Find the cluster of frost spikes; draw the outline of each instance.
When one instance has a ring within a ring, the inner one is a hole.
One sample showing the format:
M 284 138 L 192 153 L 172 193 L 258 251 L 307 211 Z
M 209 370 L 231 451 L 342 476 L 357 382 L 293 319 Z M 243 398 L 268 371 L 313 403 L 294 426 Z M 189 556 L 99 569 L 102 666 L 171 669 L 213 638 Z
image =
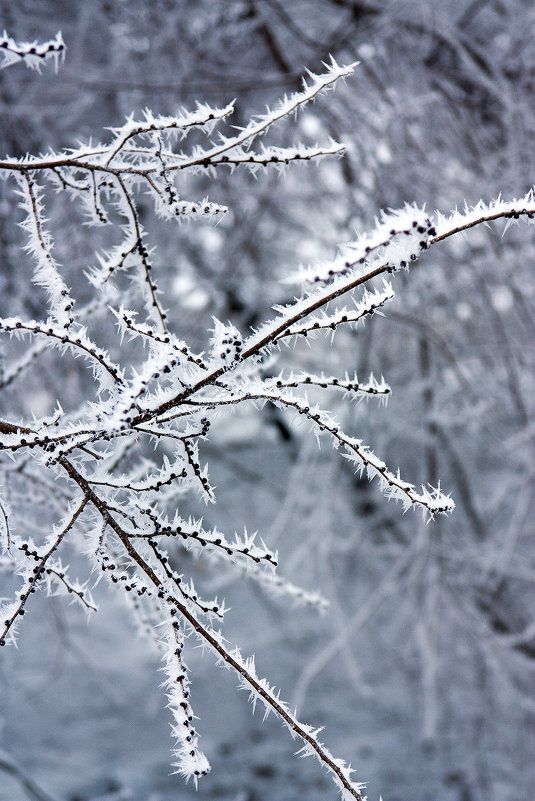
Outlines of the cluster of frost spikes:
M 506 219 L 506 224 L 503 231 L 504 235 L 511 224 L 522 220 L 533 225 L 535 220 L 535 192 L 532 187 L 523 197 L 509 201 L 504 200 L 500 197 L 486 204 L 482 199 L 473 207 L 466 206 L 462 212 L 458 210 L 448 215 L 437 213 L 436 218 L 436 234 L 433 241 L 441 241 L 455 233 L 468 230 L 478 225 L 499 219 Z
M 407 204 L 404 208 L 387 213 L 383 212 L 376 224 L 375 229 L 362 235 L 342 248 L 338 257 L 328 262 L 302 270 L 292 279 L 314 283 L 331 284 L 338 278 L 356 275 L 358 270 L 369 272 L 373 268 L 388 265 L 388 272 L 394 272 L 400 269 L 407 269 L 409 265 L 417 259 L 421 251 L 428 248 L 430 238 L 436 235 L 436 229 L 423 208 Z
M 198 747 L 198 735 L 193 725 L 194 715 L 189 699 L 190 692 L 189 688 L 190 684 L 187 669 L 182 656 L 184 638 L 178 620 L 173 620 L 167 629 L 163 643 L 165 655 L 165 664 L 164 668 L 167 678 L 164 683 L 169 701 L 168 705 L 173 716 L 172 734 L 176 742 L 174 753 L 177 760 L 175 764 L 177 770 L 186 780 L 193 779 L 196 785 L 199 778 L 207 774 L 210 770 L 210 765 L 205 755 Z
M 161 218 L 182 221 L 220 214 L 225 207 L 182 196 L 182 175 L 228 169 L 282 168 L 286 163 L 339 153 L 343 146 L 331 142 L 324 147 L 280 149 L 258 146 L 257 139 L 352 71 L 331 62 L 324 75 L 312 75 L 304 87 L 232 135 L 221 135 L 186 152 L 181 147 L 191 129 L 204 130 L 210 138 L 232 111 L 232 104 L 217 110 L 203 104 L 172 117 L 146 114 L 113 131 L 109 145 L 86 145 L 60 154 L 0 161 L 0 176 L 14 179 L 21 197 L 35 282 L 45 290 L 48 304 L 41 319 L 0 318 L 0 336 L 17 337 L 19 350 L 29 340 L 26 357 L 7 368 L 10 387 L 39 361 L 44 351 L 62 360 L 76 358 L 91 370 L 94 392 L 77 408 L 59 398 L 54 414 L 38 419 L 0 420 L 2 566 L 22 583 L 15 601 L 6 604 L 0 617 L 0 645 L 12 642 L 37 589 L 71 595 L 89 612 L 95 608 L 85 581 L 71 580 L 64 565 L 67 544 L 92 561 L 92 569 L 125 599 L 146 632 L 165 632 L 160 636 L 179 772 L 196 780 L 210 769 L 199 747 L 182 652 L 184 633 L 195 636 L 234 672 L 255 699 L 277 714 L 303 745 L 301 753 L 315 755 L 340 787 L 344 798 L 362 801 L 361 786 L 352 782 L 350 767 L 330 754 L 314 730 L 299 721 L 265 680 L 257 678 L 253 662 L 228 645 L 213 623 L 222 624 L 226 611 L 224 601 L 203 598 L 182 571 L 185 552 L 244 571 L 262 587 L 299 602 L 325 607 L 319 591 L 298 588 L 276 573 L 277 555 L 251 534 L 228 536 L 213 526 L 182 514 L 182 496 L 195 491 L 210 504 L 217 498 L 201 453 L 215 417 L 233 407 L 274 405 L 343 452 L 357 469 L 376 481 L 384 495 L 432 516 L 451 512 L 454 502 L 438 488 L 415 489 L 354 435 L 345 432 L 330 412 L 329 393 L 382 399 L 391 391 L 383 379 L 306 372 L 291 365 L 292 352 L 281 347 L 335 333 L 345 325 L 355 326 L 381 311 L 394 295 L 386 275 L 409 266 L 421 252 L 460 231 L 491 220 L 533 219 L 535 211 L 533 195 L 511 203 L 498 202 L 433 222 L 424 210 L 411 206 L 383 215 L 374 230 L 344 247 L 336 258 L 299 276 L 307 281 L 303 294 L 290 303 L 275 307 L 275 315 L 245 338 L 231 323 L 215 320 L 204 352 L 197 352 L 173 331 L 158 286 L 158 252 L 150 243 L 139 212 L 139 194 L 149 193 Z M 69 196 L 94 225 L 120 231 L 121 240 L 86 270 L 97 298 L 85 306 L 77 305 L 54 254 L 54 242 L 47 226 L 45 182 Z M 57 523 L 48 537 L 42 535 L 43 513 L 37 502 L 28 514 L 28 486 L 42 494 Z M 96 345 L 90 332 L 100 325 L 119 331 L 109 353 Z M 115 306 L 121 272 L 121 306 Z
M 0 69 L 22 62 L 29 68 L 39 72 L 45 62 L 53 60 L 57 71 L 60 59 L 64 60 L 66 48 L 61 32 L 57 33 L 55 38 L 45 42 L 17 42 L 4 31 L 0 40 Z

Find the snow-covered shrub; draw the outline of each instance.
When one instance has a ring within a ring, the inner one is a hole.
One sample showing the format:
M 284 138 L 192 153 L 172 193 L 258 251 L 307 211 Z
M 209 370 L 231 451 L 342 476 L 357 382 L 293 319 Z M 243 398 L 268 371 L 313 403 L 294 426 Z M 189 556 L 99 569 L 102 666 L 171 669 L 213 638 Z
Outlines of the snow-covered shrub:
M 209 762 L 200 748 L 190 697 L 190 679 L 182 655 L 185 638 L 194 637 L 232 671 L 253 700 L 278 715 L 301 744 L 301 754 L 317 756 L 346 798 L 362 799 L 363 785 L 352 780 L 350 767 L 321 744 L 319 730 L 300 721 L 269 683 L 257 675 L 253 658 L 228 645 L 220 628 L 226 605 L 218 599 L 200 597 L 180 558 L 191 551 L 217 571 L 222 562 L 240 566 L 261 586 L 322 608 L 322 596 L 300 589 L 279 575 L 277 554 L 255 536 L 225 533 L 183 513 L 184 498 L 196 492 L 208 503 L 216 503 L 216 492 L 202 458 L 202 445 L 221 416 L 247 405 L 260 410 L 268 404 L 303 420 L 311 434 L 331 444 L 359 472 L 375 482 L 386 498 L 401 502 L 402 510 L 421 509 L 433 537 L 432 518 L 453 511 L 454 503 L 437 485 L 418 488 L 392 469 L 356 435 L 342 428 L 331 409 L 329 393 L 383 400 L 391 393 L 383 378 L 313 373 L 292 367 L 292 351 L 281 346 L 305 342 L 313 349 L 325 334 L 336 347 L 336 331 L 378 314 L 395 295 L 388 277 L 416 262 L 421 253 L 464 230 L 498 219 L 533 219 L 535 203 L 531 193 L 516 202 L 496 201 L 444 217 L 410 205 L 380 215 L 374 229 L 346 245 L 327 263 L 307 266 L 294 279 L 304 287 L 293 302 L 275 307 L 253 331 L 238 331 L 234 324 L 214 319 L 210 333 L 197 331 L 200 349 L 181 338 L 180 324 L 159 288 L 158 251 L 144 226 L 146 196 L 161 219 L 181 223 L 222 217 L 227 208 L 209 199 L 192 200 L 182 194 L 187 174 L 203 174 L 216 181 L 221 171 L 274 169 L 282 172 L 293 162 L 343 154 L 343 145 L 275 147 L 257 141 L 273 127 L 354 70 L 331 62 L 320 76 L 311 74 L 304 88 L 234 132 L 213 134 L 233 112 L 233 104 L 218 108 L 203 104 L 174 116 L 153 115 L 150 111 L 114 130 L 109 143 L 80 145 L 76 149 L 0 161 L 0 171 L 18 198 L 40 306 L 34 320 L 1 308 L 0 332 L 7 340 L 0 388 L 11 391 L 41 363 L 52 366 L 56 376 L 67 376 L 76 358 L 87 368 L 84 402 L 73 402 L 68 380 L 57 386 L 56 410 L 23 418 L 13 412 L 0 418 L 2 566 L 20 581 L 15 598 L 2 606 L 0 645 L 14 643 L 37 588 L 77 600 L 90 613 L 97 611 L 90 588 L 103 577 L 129 605 L 147 636 L 155 638 L 161 648 L 175 741 L 176 771 L 196 781 L 209 771 Z M 67 198 L 86 223 L 116 241 L 101 247 L 97 239 L 94 260 L 84 271 L 91 291 L 57 257 L 45 210 L 52 190 Z M 46 45 L 17 45 L 4 35 L 8 63 L 64 52 L 60 35 Z M 66 542 L 88 557 L 88 572 L 83 582 L 72 577 L 61 556 Z M 57 516 L 49 533 L 43 532 L 42 494 Z M 190 134 L 194 139 L 187 151 L 182 144 Z

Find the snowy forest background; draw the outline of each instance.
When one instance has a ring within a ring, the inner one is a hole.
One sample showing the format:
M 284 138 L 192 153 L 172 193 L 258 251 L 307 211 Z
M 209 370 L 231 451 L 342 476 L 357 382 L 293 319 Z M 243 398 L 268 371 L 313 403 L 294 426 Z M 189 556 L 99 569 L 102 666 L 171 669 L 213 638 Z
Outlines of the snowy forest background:
M 535 625 L 534 621 L 533 302 L 533 228 L 496 223 L 464 234 L 423 255 L 414 270 L 393 277 L 396 298 L 382 316 L 293 353 L 293 363 L 304 370 L 384 375 L 393 391 L 387 403 L 333 404 L 332 413 L 413 483 L 440 485 L 456 499 L 455 513 L 430 522 L 387 501 L 343 459 L 274 405 L 226 417 L 203 448 L 218 503 L 207 508 L 188 495 L 185 510 L 226 531 L 257 530 L 278 555 L 285 577 L 331 602 L 325 614 L 272 597 L 230 568 L 210 569 L 182 553 L 206 593 L 226 597 L 225 637 L 256 657 L 258 668 L 306 722 L 327 727 L 322 736 L 331 751 L 351 761 L 370 798 L 390 801 L 522 801 L 533 797 Z M 271 304 L 291 301 L 295 288 L 280 281 L 302 264 L 331 257 L 337 246 L 369 227 L 380 210 L 413 202 L 446 212 L 498 196 L 521 197 L 533 186 L 535 47 L 535 9 L 529 0 L 354 1 L 346 0 L 153 1 L 4 2 L 0 23 L 16 40 L 51 39 L 60 29 L 69 49 L 63 68 L 38 75 L 17 65 L 0 73 L 1 153 L 15 156 L 75 146 L 147 107 L 164 115 L 202 100 L 218 106 L 237 98 L 233 124 L 242 124 L 286 92 L 299 90 L 305 67 L 319 72 L 331 53 L 340 65 L 360 60 L 353 76 L 270 134 L 282 145 L 334 138 L 347 146 L 345 157 L 250 175 L 246 170 L 190 178 L 186 193 L 230 207 L 222 221 L 176 227 L 156 219 L 149 204 L 142 209 L 172 325 L 188 342 L 203 351 L 214 315 L 244 332 L 264 320 Z M 224 801 L 317 801 L 337 793 L 317 763 L 294 758 L 295 745 L 274 716 L 253 715 L 233 676 L 188 642 L 193 704 L 212 771 L 196 788 L 169 774 L 169 724 L 157 653 L 138 637 L 127 610 L 103 583 L 93 592 L 101 611 L 87 622 L 79 606 L 36 594 L 22 623 L 19 648 L 2 648 L 0 664 L 0 800 L 53 799 L 59 801 L 209 799 Z M 12 420 L 52 413 L 59 394 L 74 406 L 89 392 L 84 365 L 69 359 L 67 372 L 51 354 L 14 381 L 3 381 L 0 361 L 0 417 Z M 21 256 L 24 237 L 13 187 L 0 183 L 0 316 L 40 317 L 39 297 Z M 84 299 L 83 271 L 94 263 L 95 236 L 62 194 L 50 199 L 57 253 Z M 34 487 L 42 526 L 57 522 L 42 488 Z M 8 596 L 16 585 L 3 575 L 0 596 Z M 80 577 L 87 568 L 81 559 L 70 567 Z

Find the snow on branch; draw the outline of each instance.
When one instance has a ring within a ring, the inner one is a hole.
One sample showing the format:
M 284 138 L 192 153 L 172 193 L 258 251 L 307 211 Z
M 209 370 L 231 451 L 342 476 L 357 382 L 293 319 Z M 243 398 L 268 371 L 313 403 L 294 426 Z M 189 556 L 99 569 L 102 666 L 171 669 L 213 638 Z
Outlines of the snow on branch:
M 234 102 L 221 109 L 197 103 L 197 108 L 193 113 L 183 109 L 181 114 L 174 117 L 168 116 L 154 116 L 149 108 L 144 111 L 144 120 L 136 121 L 131 116 L 123 126 L 111 129 L 115 136 L 115 141 L 110 145 L 111 153 L 106 161 L 107 167 L 132 138 L 143 135 L 149 135 L 154 139 L 158 139 L 158 134 L 165 133 L 184 138 L 189 130 L 197 127 L 204 128 L 207 134 L 211 134 L 217 122 L 232 113 L 234 109 Z M 131 153 L 135 155 L 137 151 L 132 149 Z
M 4 605 L 0 610 L 0 616 L 3 621 L 3 629 L 0 629 L 0 646 L 5 645 L 7 641 L 15 641 L 14 637 L 17 624 L 25 613 L 25 607 L 30 595 L 34 592 L 37 584 L 44 579 L 48 587 L 48 594 L 51 594 L 51 577 L 56 578 L 71 593 L 75 593 L 88 608 L 95 608 L 91 601 L 87 601 L 84 596 L 85 588 L 79 587 L 74 588 L 65 578 L 65 572 L 60 564 L 50 565 L 49 560 L 58 549 L 63 539 L 73 527 L 87 503 L 85 496 L 75 509 L 69 509 L 67 522 L 56 527 L 45 544 L 45 551 L 41 556 L 31 543 L 23 542 L 19 544 L 10 542 L 9 551 L 16 547 L 26 558 L 19 568 L 16 561 L 18 574 L 23 577 L 23 587 L 19 592 L 18 599 L 12 603 Z M 32 561 L 38 563 L 33 566 Z
M 437 212 L 436 219 L 436 233 L 432 241 L 435 243 L 448 238 L 455 234 L 468 230 L 481 224 L 487 224 L 498 219 L 506 219 L 506 224 L 503 231 L 504 235 L 509 226 L 522 219 L 532 224 L 535 217 L 535 194 L 534 189 L 530 189 L 524 197 L 505 202 L 500 196 L 488 204 L 481 200 L 472 208 L 465 206 L 464 211 L 455 210 L 452 214 L 446 215 Z
M 301 271 L 295 278 L 315 283 L 332 283 L 337 276 L 347 276 L 363 265 L 368 266 L 388 264 L 390 273 L 400 269 L 406 269 L 410 263 L 415 261 L 421 251 L 427 249 L 430 237 L 437 233 L 424 209 L 414 206 L 406 205 L 404 209 L 383 213 L 374 230 L 359 237 L 342 248 L 339 257 L 331 262 Z
M 190 695 L 188 673 L 182 654 L 184 641 L 178 621 L 173 621 L 168 627 L 166 638 L 163 643 L 165 654 L 165 670 L 167 678 L 163 685 L 166 689 L 173 718 L 172 734 L 176 741 L 176 745 L 174 749 L 176 772 L 181 774 L 187 780 L 192 778 L 196 784 L 199 778 L 207 774 L 210 770 L 210 765 L 207 758 L 199 748 L 198 743 L 199 737 L 193 725 L 194 716 L 189 699 Z
M 238 135 L 231 137 L 220 135 L 220 142 L 211 148 L 194 152 L 193 159 L 180 163 L 180 168 L 197 164 L 224 163 L 225 154 L 230 163 L 235 156 L 240 159 L 243 155 L 243 147 L 249 148 L 256 138 L 265 134 L 272 125 L 296 112 L 315 99 L 322 91 L 333 86 L 338 80 L 349 77 L 358 63 L 356 62 L 346 67 L 340 67 L 332 58 L 330 64 L 324 64 L 326 71 L 322 76 L 309 72 L 309 82 L 304 78 L 302 91 L 285 97 L 271 110 L 253 119 L 245 126 L 238 129 Z M 281 154 L 275 154 L 275 161 L 271 154 L 262 160 L 262 155 L 248 154 L 252 164 L 279 162 Z M 331 144 L 326 151 L 317 151 L 315 155 L 338 153 L 344 148 L 339 145 Z M 287 151 L 283 161 L 291 161 L 299 157 L 299 151 Z M 310 153 L 301 157 L 306 158 L 312 157 Z
M 59 326 L 48 320 L 43 323 L 32 321 L 19 320 L 15 318 L 0 318 L 0 333 L 4 332 L 17 337 L 27 334 L 36 337 L 43 337 L 49 347 L 56 348 L 61 353 L 67 348 L 76 356 L 81 356 L 89 360 L 93 366 L 95 375 L 106 384 L 106 376 L 116 382 L 122 383 L 122 372 L 119 367 L 111 362 L 107 353 L 95 345 L 88 337 L 85 328 L 80 328 L 75 332 L 69 334 L 64 327 Z M 31 358 L 36 358 L 43 350 L 39 350 L 35 356 L 32 352 Z
M 4 31 L 0 40 L 0 69 L 22 62 L 29 68 L 39 72 L 46 61 L 54 61 L 56 73 L 58 69 L 60 59 L 64 60 L 66 48 L 61 33 L 57 33 L 55 38 L 42 43 L 34 42 L 17 42 Z
M 36 266 L 34 274 L 36 283 L 45 288 L 48 294 L 53 315 L 66 331 L 70 327 L 73 321 L 72 314 L 73 303 L 66 285 L 61 276 L 59 266 L 52 255 L 52 243 L 50 234 L 44 229 L 42 189 L 25 169 L 18 176 L 21 188 L 18 194 L 21 199 L 21 207 L 25 215 L 21 227 L 27 232 L 29 241 L 25 248 L 35 260 Z

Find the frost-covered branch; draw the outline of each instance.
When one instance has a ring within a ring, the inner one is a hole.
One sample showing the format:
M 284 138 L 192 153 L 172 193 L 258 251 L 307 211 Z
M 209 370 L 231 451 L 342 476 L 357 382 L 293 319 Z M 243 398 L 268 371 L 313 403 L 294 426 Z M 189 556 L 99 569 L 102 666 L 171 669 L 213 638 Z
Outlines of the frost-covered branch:
M 65 579 L 63 571 L 47 567 L 48 561 L 58 549 L 63 539 L 73 527 L 88 501 L 85 496 L 70 516 L 66 524 L 53 532 L 46 545 L 47 549 L 42 556 L 25 541 L 18 548 L 28 560 L 33 559 L 37 564 L 30 570 L 27 565 L 23 566 L 21 574 L 26 585 L 19 595 L 19 599 L 11 605 L 2 607 L 3 629 L 0 633 L 0 646 L 6 645 L 7 637 L 16 623 L 25 613 L 25 606 L 30 595 L 35 592 L 36 586 L 44 577 L 54 575 L 72 592 L 72 588 Z M 93 606 L 84 600 L 82 590 L 75 592 L 87 605 Z M 10 542 L 10 549 L 15 545 Z
M 60 59 L 64 61 L 66 46 L 59 31 L 55 38 L 42 43 L 34 42 L 17 42 L 4 31 L 0 41 L 0 69 L 22 62 L 29 68 L 40 72 L 42 65 L 48 61 L 54 61 L 56 71 L 57 71 Z
M 158 249 L 152 241 L 143 200 L 149 197 L 162 221 L 217 219 L 227 208 L 206 198 L 185 198 L 184 174 L 217 176 L 220 169 L 258 171 L 260 167 L 280 169 L 291 163 L 342 154 L 343 145 L 277 147 L 258 143 L 259 138 L 353 71 L 332 61 L 322 75 L 311 75 L 304 87 L 229 135 L 213 133 L 232 115 L 233 103 L 217 108 L 202 104 L 172 116 L 145 114 L 111 131 L 111 142 L 40 156 L 0 160 L 0 175 L 14 183 L 24 217 L 25 251 L 34 265 L 33 279 L 47 300 L 40 319 L 25 320 L 14 310 L 0 320 L 0 331 L 15 353 L 0 382 L 4 390 L 38 367 L 47 372 L 52 356 L 77 369 L 84 379 L 84 396 L 77 406 L 64 380 L 57 382 L 57 404 L 53 415 L 25 415 L 22 403 L 15 419 L 0 419 L 0 458 L 6 465 L 6 502 L 3 485 L 0 517 L 3 567 L 23 579 L 16 600 L 5 606 L 1 645 L 15 640 L 15 628 L 36 588 L 73 597 L 88 611 L 96 611 L 86 582 L 72 581 L 62 563 L 66 540 L 87 558 L 93 570 L 130 601 L 130 607 L 162 649 L 178 772 L 195 781 L 209 771 L 193 721 L 183 649 L 187 636 L 194 636 L 234 673 L 253 698 L 278 715 L 302 746 L 301 753 L 314 755 L 332 775 L 344 798 L 362 800 L 362 785 L 352 781 L 350 768 L 319 741 L 317 731 L 299 721 L 269 684 L 257 676 L 254 663 L 228 644 L 213 624 L 224 620 L 225 601 L 202 597 L 187 572 L 189 552 L 209 564 L 240 568 L 263 589 L 322 609 L 328 604 L 319 592 L 295 585 L 277 573 L 278 555 L 258 537 L 248 533 L 223 534 L 217 526 L 184 513 L 184 496 L 197 495 L 213 509 L 218 496 L 204 460 L 204 442 L 211 437 L 217 418 L 247 406 L 253 415 L 267 405 L 288 417 L 304 420 L 307 429 L 342 453 L 356 471 L 374 481 L 385 497 L 422 511 L 427 520 L 453 511 L 453 500 L 437 486 L 418 489 L 362 442 L 357 431 L 346 431 L 331 409 L 357 397 L 384 399 L 393 391 L 383 378 L 359 379 L 352 364 L 335 376 L 321 362 L 317 347 L 319 335 L 329 333 L 335 348 L 337 332 L 348 325 L 358 328 L 395 298 L 387 277 L 412 266 L 422 254 L 457 233 L 503 218 L 509 222 L 535 216 L 533 193 L 515 202 L 497 201 L 445 217 L 412 205 L 381 214 L 374 228 L 341 248 L 333 259 L 304 267 L 295 277 L 303 287 L 293 300 L 273 307 L 254 331 L 240 332 L 234 324 L 215 319 L 208 334 L 201 327 L 191 345 L 166 307 Z M 84 269 L 94 299 L 84 305 L 76 300 L 79 289 L 70 264 L 60 264 L 46 211 L 50 188 L 65 196 L 107 245 L 95 244 L 93 260 Z M 38 542 L 28 534 L 28 520 L 40 531 L 39 509 L 28 514 L 27 484 L 48 494 L 51 507 L 62 509 L 62 521 Z M 292 346 L 307 341 L 315 365 L 309 371 L 293 364 Z M 194 131 L 195 141 L 188 149 L 183 144 Z

